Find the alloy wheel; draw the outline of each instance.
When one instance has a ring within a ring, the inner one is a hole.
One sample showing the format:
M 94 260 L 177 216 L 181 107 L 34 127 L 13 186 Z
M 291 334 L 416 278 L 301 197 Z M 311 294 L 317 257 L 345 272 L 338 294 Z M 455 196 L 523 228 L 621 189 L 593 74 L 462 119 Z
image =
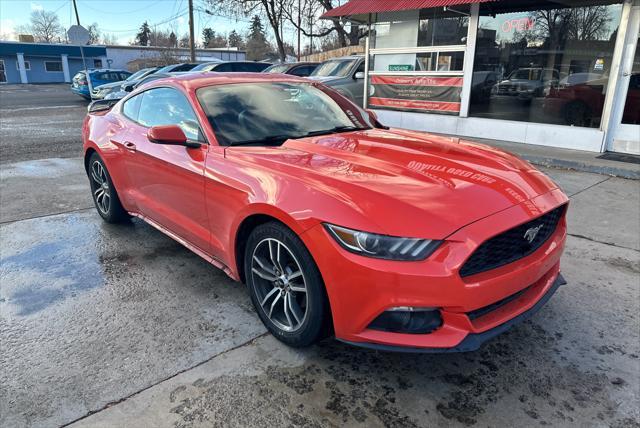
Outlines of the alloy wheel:
M 93 196 L 99 210 L 104 214 L 108 214 L 110 205 L 111 195 L 109 184 L 104 166 L 98 161 L 94 161 L 91 167 L 91 176 L 93 183 Z
M 279 240 L 272 238 L 268 238 L 259 242 L 254 249 L 251 260 L 252 283 L 261 308 L 272 323 L 281 330 L 288 332 L 293 332 L 299 329 L 307 318 L 308 298 L 305 276 L 298 261 L 289 248 Z

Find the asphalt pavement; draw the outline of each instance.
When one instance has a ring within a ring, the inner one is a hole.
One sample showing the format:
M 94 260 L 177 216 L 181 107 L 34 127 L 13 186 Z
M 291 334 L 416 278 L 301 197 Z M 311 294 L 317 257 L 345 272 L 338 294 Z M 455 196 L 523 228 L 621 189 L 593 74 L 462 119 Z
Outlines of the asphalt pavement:
M 254 312 L 244 286 L 228 279 L 223 273 L 138 219 L 123 225 L 106 225 L 94 211 L 80 157 L 80 139 L 69 141 L 57 134 L 71 129 L 40 126 L 45 134 L 5 160 L 7 149 L 21 145 L 13 139 L 23 121 L 5 122 L 6 90 L 1 87 L 0 190 L 0 426 L 180 427 L 233 426 L 563 426 L 640 427 L 640 186 L 638 181 L 557 169 L 544 169 L 571 197 L 567 249 L 561 265 L 567 282 L 538 314 L 471 354 L 425 355 L 384 353 L 354 348 L 329 339 L 303 351 L 287 348 L 268 335 Z M 57 120 L 67 113 L 57 107 L 22 111 L 33 127 Z M 80 122 L 84 113 L 82 102 L 60 91 L 38 107 L 68 103 Z
M 71 93 L 68 84 L 50 84 L 46 85 L 4 85 L 0 90 L 0 165 L 7 163 L 34 159 L 53 158 L 65 158 L 81 156 L 81 136 L 82 120 L 86 113 L 88 101 L 81 97 Z

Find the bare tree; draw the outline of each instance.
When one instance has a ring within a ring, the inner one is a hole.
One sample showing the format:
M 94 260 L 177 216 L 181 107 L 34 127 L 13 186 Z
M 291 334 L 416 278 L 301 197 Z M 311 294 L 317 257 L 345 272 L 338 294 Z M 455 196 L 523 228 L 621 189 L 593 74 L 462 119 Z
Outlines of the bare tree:
M 609 13 L 608 7 L 604 5 L 593 6 L 577 8 L 572 10 L 571 21 L 569 27 L 569 39 L 584 41 L 591 40 L 604 40 L 608 35 L 609 29 L 609 25 L 612 19 Z
M 103 33 L 102 36 L 102 44 L 107 45 L 116 45 L 118 44 L 118 40 L 117 38 L 114 34 L 110 33 Z
M 287 19 L 295 28 L 300 30 L 306 37 L 317 38 L 323 38 L 329 36 L 335 32 L 337 36 L 339 47 L 345 47 L 349 45 L 358 45 L 360 40 L 364 34 L 358 25 L 348 23 L 349 31 L 346 27 L 339 19 L 320 19 L 321 15 L 335 8 L 337 4 L 337 0 L 302 0 L 299 2 L 295 1 L 286 11 L 287 15 Z M 321 41 L 321 46 L 331 44 L 330 42 Z
M 35 10 L 31 12 L 29 24 L 18 29 L 21 32 L 28 33 L 33 35 L 35 40 L 39 42 L 50 43 L 58 41 L 61 41 L 64 36 L 64 31 L 61 25 L 58 17 L 55 12 L 42 10 Z
M 281 61 L 285 61 L 286 57 L 286 48 L 283 40 L 282 27 L 286 17 L 286 11 L 290 9 L 294 0 L 205 0 L 213 10 L 225 14 L 248 16 L 258 14 L 266 17 L 273 32 L 273 34 Z
M 89 40 L 87 44 L 92 45 L 98 44 L 100 42 L 101 34 L 97 23 L 94 22 L 94 23 L 90 25 L 87 29 L 89 33 Z

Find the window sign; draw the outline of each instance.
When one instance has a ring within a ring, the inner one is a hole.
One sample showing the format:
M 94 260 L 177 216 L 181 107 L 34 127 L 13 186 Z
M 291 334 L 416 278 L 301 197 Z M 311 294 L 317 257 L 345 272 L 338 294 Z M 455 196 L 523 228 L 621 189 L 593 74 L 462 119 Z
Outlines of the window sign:
M 414 69 L 413 65 L 409 64 L 390 64 L 388 67 L 388 71 L 413 71 Z
M 442 113 L 449 114 L 458 114 L 460 110 L 460 97 L 463 79 L 459 77 L 436 77 L 414 76 L 376 76 L 371 77 L 369 105 L 378 108 Z

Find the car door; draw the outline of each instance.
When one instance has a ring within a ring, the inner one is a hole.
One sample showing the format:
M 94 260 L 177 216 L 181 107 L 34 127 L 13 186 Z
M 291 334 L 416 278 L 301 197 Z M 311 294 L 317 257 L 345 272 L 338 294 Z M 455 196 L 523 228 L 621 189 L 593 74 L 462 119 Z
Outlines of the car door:
M 136 122 L 131 125 L 125 147 L 128 152 L 128 174 L 131 188 L 130 193 L 141 214 L 157 223 L 191 244 L 208 253 L 210 236 L 204 200 L 204 166 L 207 149 L 197 118 L 190 103 L 184 94 L 174 87 L 159 87 L 143 91 Z M 188 148 L 183 146 L 158 144 L 150 142 L 146 135 L 150 127 L 160 125 L 177 125 L 181 127 L 188 139 L 204 143 L 198 148 Z
M 364 59 L 358 63 L 358 66 L 353 69 L 348 76 L 344 78 L 345 84 L 341 85 L 345 93 L 350 94 L 352 99 L 357 105 L 361 106 L 363 105 L 364 91 L 364 78 L 356 78 L 357 73 L 364 73 L 365 69 Z

